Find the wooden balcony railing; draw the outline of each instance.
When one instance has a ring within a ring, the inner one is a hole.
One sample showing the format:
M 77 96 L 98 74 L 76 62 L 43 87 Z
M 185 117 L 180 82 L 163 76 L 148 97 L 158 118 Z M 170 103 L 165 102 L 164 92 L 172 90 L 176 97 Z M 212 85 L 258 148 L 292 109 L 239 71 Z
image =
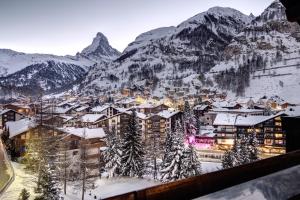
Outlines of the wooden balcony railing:
M 291 152 L 286 154 L 266 159 L 240 166 L 210 173 L 182 180 L 164 184 L 148 188 L 141 190 L 135 191 L 120 195 L 108 198 L 105 199 L 109 200 L 145 200 L 168 200 L 179 199 L 183 200 L 196 198 L 236 185 L 261 177 L 298 165 L 300 165 L 300 150 L 297 151 Z

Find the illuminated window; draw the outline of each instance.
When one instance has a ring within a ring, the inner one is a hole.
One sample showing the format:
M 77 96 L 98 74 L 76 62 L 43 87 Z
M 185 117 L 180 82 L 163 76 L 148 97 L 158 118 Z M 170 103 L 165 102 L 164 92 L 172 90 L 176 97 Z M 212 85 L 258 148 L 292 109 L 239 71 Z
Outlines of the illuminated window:
M 276 127 L 277 126 L 281 126 L 281 122 L 275 122 Z
M 269 139 L 265 139 L 265 145 L 272 145 L 273 144 L 273 140 Z
M 276 133 L 275 136 L 277 138 L 279 138 L 283 137 L 283 134 L 280 134 Z
M 275 144 L 279 144 L 282 145 L 284 143 L 283 140 L 275 140 Z

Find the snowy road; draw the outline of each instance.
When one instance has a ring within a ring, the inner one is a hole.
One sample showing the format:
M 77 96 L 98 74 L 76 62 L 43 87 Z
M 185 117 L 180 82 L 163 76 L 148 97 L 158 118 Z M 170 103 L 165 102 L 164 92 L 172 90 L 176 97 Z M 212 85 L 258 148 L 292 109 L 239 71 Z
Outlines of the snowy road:
M 10 185 L 10 184 L 14 179 L 14 172 L 11 166 L 5 151 L 4 146 L 2 143 L 1 138 L 0 141 L 0 198 L 4 192 Z
M 15 174 L 15 179 L 10 186 L 4 193 L 2 197 L 1 195 L 1 200 L 13 200 L 18 199 L 18 197 L 20 193 L 23 188 L 27 189 L 32 195 L 34 191 L 34 187 L 36 186 L 34 176 L 27 174 L 24 173 L 24 170 L 23 170 L 21 165 L 17 163 L 12 162 Z M 33 200 L 34 198 L 33 194 L 32 196 L 31 194 L 30 200 Z

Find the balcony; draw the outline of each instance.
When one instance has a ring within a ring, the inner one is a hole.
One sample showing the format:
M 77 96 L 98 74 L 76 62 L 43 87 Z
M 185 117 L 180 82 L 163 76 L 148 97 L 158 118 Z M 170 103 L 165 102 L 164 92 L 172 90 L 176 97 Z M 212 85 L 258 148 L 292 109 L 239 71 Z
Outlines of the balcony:
M 267 191 L 270 199 L 295 199 L 299 199 L 300 195 L 300 186 L 299 182 L 300 176 L 298 172 L 300 168 L 300 151 L 296 151 L 290 153 L 262 160 L 252 163 L 228 169 L 218 171 L 182 180 L 164 184 L 136 191 L 130 192 L 113 197 L 105 198 L 108 200 L 115 200 L 119 199 L 126 200 L 140 200 L 144 199 L 151 200 L 157 200 L 162 199 L 166 200 L 181 199 L 185 200 L 199 198 L 205 195 L 207 199 L 214 197 L 225 197 L 228 195 L 234 194 L 241 195 L 241 189 L 246 183 L 247 189 L 250 185 L 246 182 L 250 181 L 252 187 L 258 183 L 263 186 L 262 192 Z M 253 193 L 249 193 L 248 199 L 258 199 L 253 196 Z M 270 195 L 275 195 L 271 197 Z

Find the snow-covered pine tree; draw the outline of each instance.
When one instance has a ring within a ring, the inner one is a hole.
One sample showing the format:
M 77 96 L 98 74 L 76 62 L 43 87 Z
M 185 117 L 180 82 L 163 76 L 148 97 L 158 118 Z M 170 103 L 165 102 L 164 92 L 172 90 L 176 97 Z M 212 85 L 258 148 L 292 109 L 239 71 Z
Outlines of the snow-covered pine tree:
M 247 144 L 247 136 L 246 138 L 245 134 L 241 134 L 239 139 L 238 142 L 239 146 L 238 144 L 238 154 L 237 158 L 238 162 L 236 164 L 237 166 L 240 165 L 246 164 L 250 162 L 249 160 L 249 156 Z
M 222 159 L 222 167 L 223 169 L 232 168 L 234 165 L 234 159 L 232 153 L 232 151 L 228 150 L 227 151 L 226 150 Z
M 196 176 L 201 174 L 201 164 L 197 155 L 195 149 L 192 145 L 190 145 L 185 149 L 184 156 L 184 163 L 185 167 L 182 169 L 184 170 L 183 173 L 184 174 L 188 177 Z
M 188 101 L 185 101 L 184 106 L 184 108 L 183 113 L 184 111 L 183 116 L 183 120 L 185 121 L 189 121 L 189 119 L 191 115 L 191 108 Z
M 183 173 L 187 171 L 183 168 L 185 167 L 184 162 L 185 151 L 184 142 L 184 132 L 181 124 L 180 121 L 176 121 L 176 125 L 174 130 L 171 135 L 171 140 L 172 142 L 170 150 L 164 157 L 164 159 L 161 171 L 161 180 L 162 182 L 166 182 L 173 181 L 185 178 L 189 175 Z
M 255 133 L 250 133 L 246 134 L 242 133 L 243 134 L 239 134 L 239 138 L 236 138 L 232 147 L 229 151 L 226 151 L 222 160 L 222 164 L 223 168 L 228 168 L 245 164 L 253 162 L 257 160 L 258 160 L 258 152 L 257 145 L 258 143 L 256 138 Z
M 122 157 L 121 161 L 122 167 L 122 175 L 125 176 L 135 177 L 134 176 L 140 177 L 143 175 L 144 167 L 144 150 L 142 144 L 142 135 L 141 131 L 139 127 L 136 111 L 134 110 L 133 109 L 132 113 L 129 118 L 127 129 L 124 135 L 123 143 L 122 148 Z
M 114 177 L 120 175 L 121 169 L 121 163 L 122 153 L 120 145 L 120 141 L 116 133 L 115 129 L 112 130 L 112 131 L 107 134 L 106 142 L 107 146 L 107 148 L 104 153 L 105 170 L 108 172 L 109 178 Z
M 42 200 L 55 200 L 59 199 L 60 190 L 58 181 L 54 178 L 53 177 L 54 172 L 49 165 L 44 165 L 41 170 L 41 177 L 39 181 L 39 188 L 38 188 L 40 195 L 35 199 Z
M 230 151 L 231 153 L 233 164 L 233 166 L 235 166 L 239 165 L 240 160 L 239 156 L 240 158 L 239 153 L 239 146 L 240 148 L 239 139 L 236 137 L 235 137 L 233 145 Z
M 254 133 L 254 129 L 253 127 L 253 132 L 249 133 L 247 136 L 247 149 L 249 162 L 253 162 L 257 160 L 258 160 L 258 151 L 257 147 L 258 145 L 258 141 L 256 137 L 256 134 Z
M 30 193 L 24 188 L 23 188 L 19 196 L 18 200 L 29 200 L 30 196 Z

